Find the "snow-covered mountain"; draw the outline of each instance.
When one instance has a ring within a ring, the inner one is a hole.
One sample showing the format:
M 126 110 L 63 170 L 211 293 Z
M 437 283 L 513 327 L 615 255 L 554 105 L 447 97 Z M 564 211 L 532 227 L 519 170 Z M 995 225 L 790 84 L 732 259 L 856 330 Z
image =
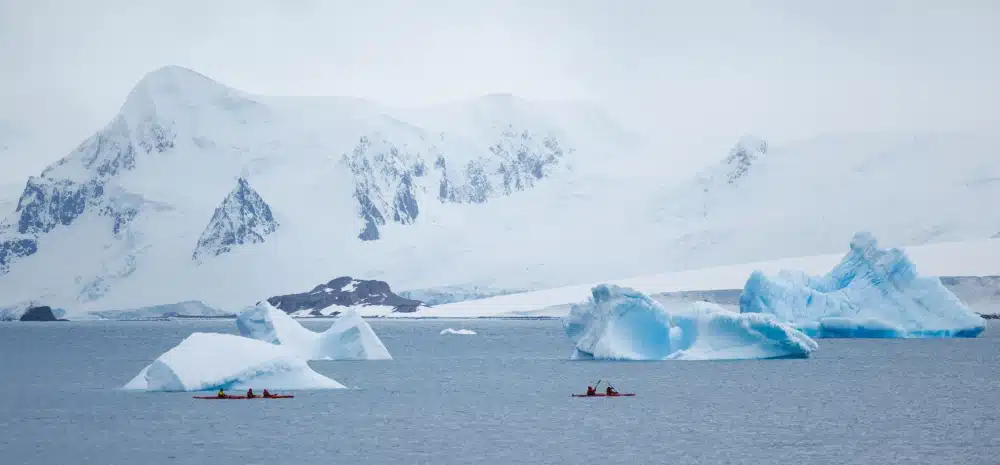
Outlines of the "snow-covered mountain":
M 0 226 L 0 293 L 6 300 L 41 298 L 73 308 L 123 308 L 184 300 L 205 290 L 205 303 L 227 306 L 301 289 L 303 283 L 320 281 L 332 274 L 401 278 L 426 275 L 427 263 L 456 267 L 447 279 L 462 275 L 462 263 L 452 263 L 438 252 L 492 228 L 466 227 L 478 215 L 505 215 L 503 210 L 487 212 L 486 204 L 540 187 L 554 178 L 575 178 L 576 146 L 587 146 L 589 160 L 600 161 L 604 156 L 591 144 L 568 137 L 578 119 L 590 122 L 590 128 L 574 132 L 597 140 L 622 139 L 614 126 L 593 127 L 600 116 L 568 115 L 563 106 L 530 103 L 509 95 L 495 95 L 433 108 L 397 110 L 352 98 L 278 98 L 253 95 L 232 89 L 190 70 L 168 66 L 148 74 L 133 89 L 117 116 L 70 154 L 28 180 L 16 208 Z
M 746 136 L 702 173 L 682 173 L 675 158 L 706 155 L 645 153 L 642 142 L 589 105 L 563 102 L 530 102 L 504 93 L 424 108 L 392 108 L 353 98 L 268 97 L 240 92 L 184 68 L 166 67 L 148 74 L 136 85 L 116 117 L 67 156 L 27 180 L 21 198 L 0 226 L 0 304 L 33 300 L 72 311 L 130 308 L 192 300 L 231 312 L 271 296 L 292 294 L 337 275 L 386 281 L 397 289 L 533 289 L 712 265 L 839 251 L 845 236 L 867 229 L 892 246 L 990 237 L 1000 230 L 1000 217 L 990 214 L 1000 195 L 1000 156 L 996 139 L 958 135 L 847 134 L 779 145 Z

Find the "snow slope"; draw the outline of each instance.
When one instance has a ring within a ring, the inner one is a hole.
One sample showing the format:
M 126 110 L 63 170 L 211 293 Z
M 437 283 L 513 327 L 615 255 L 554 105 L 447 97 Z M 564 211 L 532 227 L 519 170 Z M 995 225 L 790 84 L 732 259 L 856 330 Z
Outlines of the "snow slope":
M 446 282 L 468 280 L 469 261 L 482 262 L 494 235 L 469 233 L 469 225 L 478 224 L 483 232 L 511 228 L 521 222 L 513 212 L 531 190 L 554 206 L 573 196 L 564 184 L 602 171 L 580 162 L 602 160 L 603 153 L 580 154 L 575 146 L 588 147 L 587 141 L 571 141 L 561 131 L 567 125 L 544 107 L 509 96 L 488 96 L 458 105 L 483 117 L 474 121 L 450 122 L 449 113 L 401 112 L 416 119 L 406 121 L 371 102 L 347 98 L 280 98 L 252 95 L 223 86 L 187 69 L 168 67 L 151 73 L 138 83 L 115 118 L 72 153 L 27 182 L 28 190 L 0 229 L 0 295 L 13 301 L 29 295 L 79 311 L 142 306 L 194 299 L 229 310 L 266 297 L 300 290 L 304 283 L 324 282 L 331 274 L 383 278 L 414 287 L 431 275 Z M 498 267 L 522 269 L 518 256 L 512 256 Z M 439 264 L 439 274 L 426 274 L 425 263 Z M 206 246 L 212 253 L 191 253 Z M 494 274 L 484 268 L 477 278 Z
M 814 276 L 795 270 L 782 270 L 772 276 L 756 270 L 746 282 L 740 301 L 740 313 L 760 313 L 769 314 L 815 337 L 975 337 L 986 328 L 985 320 L 974 313 L 943 285 L 937 277 L 920 276 L 914 263 L 900 249 L 880 249 L 872 234 L 862 232 L 853 236 L 849 251 L 832 270 L 821 276 Z
M 384 280 L 397 289 L 538 289 L 633 275 L 837 251 L 844 236 L 867 229 L 891 243 L 918 244 L 990 237 L 1000 230 L 1000 216 L 986 215 L 1000 195 L 1000 145 L 996 139 L 953 134 L 846 134 L 777 145 L 745 136 L 727 154 L 647 154 L 644 144 L 594 108 L 580 103 L 534 102 L 500 94 L 425 108 L 399 109 L 351 98 L 278 98 L 245 93 L 183 68 L 167 67 L 151 72 L 137 84 L 114 119 L 70 154 L 27 181 L 17 209 L 0 226 L 0 296 L 9 303 L 34 299 L 75 312 L 138 307 L 190 300 L 232 312 L 269 296 L 291 294 L 335 275 Z M 695 156 L 720 160 L 700 174 L 679 171 L 672 160 Z M 200 243 L 212 253 L 196 253 Z
M 341 384 L 313 371 L 306 362 L 287 348 L 261 341 L 228 334 L 202 333 L 193 333 L 173 348 L 161 355 L 122 388 L 129 390 L 162 391 L 211 391 L 220 389 L 245 390 L 249 388 L 290 390 L 307 389 L 334 389 L 345 388 Z
M 576 344 L 572 359 L 635 360 L 714 360 L 792 358 L 804 358 L 819 347 L 808 336 L 768 315 L 757 313 L 740 314 L 728 311 L 710 303 L 698 302 L 667 309 L 644 294 L 631 289 L 601 284 L 593 288 L 591 298 L 586 302 L 573 306 L 564 323 L 566 333 Z
M 838 253 L 748 263 L 642 276 L 608 281 L 609 284 L 627 287 L 652 295 L 671 292 L 721 289 L 742 289 L 751 273 L 758 270 L 768 273 L 775 273 L 782 269 L 795 269 L 811 274 L 823 274 L 838 264 L 844 255 Z M 500 316 L 540 316 L 563 317 L 569 312 L 569 305 L 589 294 L 595 283 L 562 287 L 442 305 L 424 309 L 412 314 L 403 315 L 393 314 L 392 317 L 477 317 Z M 902 248 L 913 262 L 919 264 L 922 274 L 930 276 L 991 276 L 1000 274 L 1000 238 L 977 241 L 955 242 L 914 246 Z
M 392 360 L 391 355 L 369 325 L 352 309 L 341 314 L 327 330 L 317 333 L 304 327 L 283 311 L 277 309 L 265 301 L 261 301 L 255 307 L 247 309 L 239 314 L 236 321 L 240 334 L 246 337 L 288 347 L 307 360 Z

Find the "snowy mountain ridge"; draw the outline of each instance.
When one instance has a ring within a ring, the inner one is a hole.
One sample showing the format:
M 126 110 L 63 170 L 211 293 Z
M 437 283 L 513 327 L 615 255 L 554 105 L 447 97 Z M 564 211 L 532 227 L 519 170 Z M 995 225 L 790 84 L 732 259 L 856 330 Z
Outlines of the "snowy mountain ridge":
M 293 294 L 335 275 L 382 280 L 399 289 L 535 289 L 626 276 L 836 251 L 853 231 L 870 230 L 889 244 L 908 245 L 989 237 L 1000 230 L 1000 219 L 977 212 L 991 211 L 1000 193 L 1000 146 L 994 138 L 957 135 L 843 135 L 779 144 L 745 136 L 711 168 L 697 175 L 672 169 L 672 158 L 692 154 L 645 153 L 642 143 L 588 104 L 533 102 L 503 94 L 423 108 L 397 109 L 354 98 L 269 97 L 237 91 L 184 68 L 168 67 L 150 73 L 136 85 L 116 117 L 67 156 L 28 180 L 17 206 L 0 225 L 0 304 L 33 300 L 72 311 L 130 308 L 193 300 L 231 312 L 270 296 Z
M 437 132 L 423 127 L 448 128 L 449 112 L 410 110 L 402 113 L 408 122 L 373 103 L 349 98 L 292 98 L 257 96 L 234 90 L 184 68 L 168 67 L 149 73 L 135 86 L 115 118 L 68 155 L 29 179 L 15 210 L 0 226 L 0 287 L 31 281 L 31 276 L 60 263 L 56 278 L 21 295 L 55 299 L 74 308 L 101 300 L 97 307 L 142 305 L 130 297 L 106 301 L 118 282 L 140 280 L 136 274 L 152 281 L 158 273 L 178 274 L 211 261 L 203 270 L 232 266 L 215 260 L 224 255 L 246 256 L 277 253 L 268 243 L 277 239 L 296 244 L 342 244 L 339 249 L 358 248 L 350 244 L 383 240 L 395 227 L 413 225 L 429 212 L 452 205 L 477 205 L 528 190 L 573 168 L 564 160 L 576 151 L 562 133 L 566 123 L 555 123 L 555 113 L 512 96 L 488 96 L 468 104 L 449 106 L 450 113 L 464 115 L 468 109 L 481 117 L 471 125 L 464 119 L 454 132 Z M 333 262 L 362 262 L 368 251 L 341 252 Z M 193 263 L 182 262 L 173 252 L 186 248 Z M 274 235 L 282 225 L 289 233 Z

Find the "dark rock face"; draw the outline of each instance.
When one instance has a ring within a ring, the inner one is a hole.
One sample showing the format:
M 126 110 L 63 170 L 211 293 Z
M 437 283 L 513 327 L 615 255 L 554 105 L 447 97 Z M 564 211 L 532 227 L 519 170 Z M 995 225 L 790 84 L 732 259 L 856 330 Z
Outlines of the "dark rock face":
M 343 155 L 344 161 L 354 177 L 355 187 L 354 197 L 358 204 L 358 213 L 365 225 L 358 237 L 364 241 L 374 241 L 380 238 L 379 226 L 385 226 L 387 217 L 400 224 L 411 224 L 419 214 L 416 196 L 414 179 L 425 175 L 426 169 L 419 157 L 405 152 L 387 140 L 364 136 L 351 153 Z M 408 160 L 418 158 L 417 163 L 409 164 Z
M 494 198 L 529 189 L 548 176 L 570 150 L 566 149 L 551 135 L 540 136 L 525 130 L 518 131 L 509 125 L 499 131 L 494 143 L 488 147 L 489 154 L 476 157 L 456 166 L 451 163 L 433 147 L 423 147 L 431 152 L 434 159 L 433 167 L 440 180 L 437 184 L 423 180 L 428 170 L 422 154 L 417 149 L 391 141 L 376 135 L 361 137 L 353 150 L 343 155 L 344 161 L 354 177 L 354 197 L 358 204 L 358 214 L 364 225 L 358 236 L 362 241 L 372 241 L 381 239 L 380 228 L 390 220 L 398 224 L 412 224 L 421 212 L 417 193 L 427 190 L 437 190 L 437 200 L 441 202 L 483 204 Z
M 0 275 L 7 273 L 11 262 L 20 257 L 29 256 L 37 252 L 37 241 L 32 238 L 14 238 L 16 239 L 0 240 Z
M 106 215 L 108 210 L 105 188 L 110 180 L 122 172 L 136 168 L 136 151 L 132 141 L 132 132 L 124 116 L 118 116 L 102 130 L 86 140 L 71 153 L 45 169 L 40 176 L 29 177 L 10 224 L 5 223 L 19 235 L 10 234 L 6 227 L 0 225 L 0 275 L 7 273 L 13 260 L 35 254 L 38 249 L 38 238 L 59 226 L 69 226 L 90 209 Z M 164 151 L 173 147 L 173 133 L 168 129 L 150 122 L 136 135 L 139 145 L 148 152 L 153 150 Z M 123 226 L 137 215 L 137 211 L 112 213 L 115 217 L 114 234 L 118 233 Z M 82 177 L 76 176 L 81 167 L 86 174 Z
M 279 225 L 273 216 L 270 208 L 257 192 L 251 188 L 245 179 L 239 178 L 236 186 L 217 208 L 205 230 L 202 234 L 192 255 L 192 259 L 197 260 L 201 255 L 216 256 L 228 252 L 237 244 L 264 243 L 264 237 L 276 231 Z
M 421 301 L 403 298 L 392 292 L 388 284 L 384 281 L 372 280 L 359 280 L 344 276 L 332 280 L 327 283 L 318 285 L 309 292 L 272 297 L 267 299 L 270 304 L 287 313 L 292 313 L 300 310 L 313 309 L 312 315 L 321 315 L 320 310 L 332 306 L 346 307 L 360 305 L 381 305 L 394 307 L 394 312 L 410 313 L 416 311 L 419 306 L 424 305 Z
M 19 233 L 36 235 L 48 232 L 60 225 L 67 226 L 83 214 L 87 206 L 103 195 L 103 186 L 95 181 L 83 184 L 68 180 L 52 180 L 32 176 L 28 180 L 15 212 L 19 214 L 17 229 Z
M 550 136 L 539 138 L 526 130 L 518 132 L 509 127 L 502 131 L 496 143 L 489 147 L 492 157 L 485 157 L 469 161 L 463 169 L 465 184 L 456 184 L 448 177 L 448 164 L 445 158 L 438 156 L 433 167 L 441 172 L 441 181 L 438 188 L 438 199 L 442 202 L 465 203 L 486 203 L 490 198 L 508 195 L 534 187 L 537 182 L 547 177 L 551 169 L 560 163 L 567 153 L 555 138 Z
M 20 321 L 67 321 L 63 320 L 57 319 L 53 313 L 52 309 L 48 306 L 41 306 L 39 307 L 33 307 L 29 309 L 21 316 Z

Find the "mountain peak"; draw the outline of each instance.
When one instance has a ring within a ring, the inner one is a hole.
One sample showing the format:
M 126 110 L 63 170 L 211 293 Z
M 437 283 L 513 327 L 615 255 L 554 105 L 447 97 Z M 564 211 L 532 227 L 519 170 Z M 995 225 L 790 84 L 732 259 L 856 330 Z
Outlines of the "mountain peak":
M 153 70 L 142 77 L 133 88 L 122 107 L 122 112 L 130 116 L 142 118 L 152 113 L 161 113 L 173 108 L 196 107 L 225 98 L 242 94 L 208 77 L 190 69 L 174 65 L 169 65 Z
M 165 89 L 180 87 L 192 87 L 205 86 L 226 87 L 212 79 L 202 74 L 191 69 L 175 65 L 167 65 L 148 72 L 136 84 L 135 88 L 158 89 Z

